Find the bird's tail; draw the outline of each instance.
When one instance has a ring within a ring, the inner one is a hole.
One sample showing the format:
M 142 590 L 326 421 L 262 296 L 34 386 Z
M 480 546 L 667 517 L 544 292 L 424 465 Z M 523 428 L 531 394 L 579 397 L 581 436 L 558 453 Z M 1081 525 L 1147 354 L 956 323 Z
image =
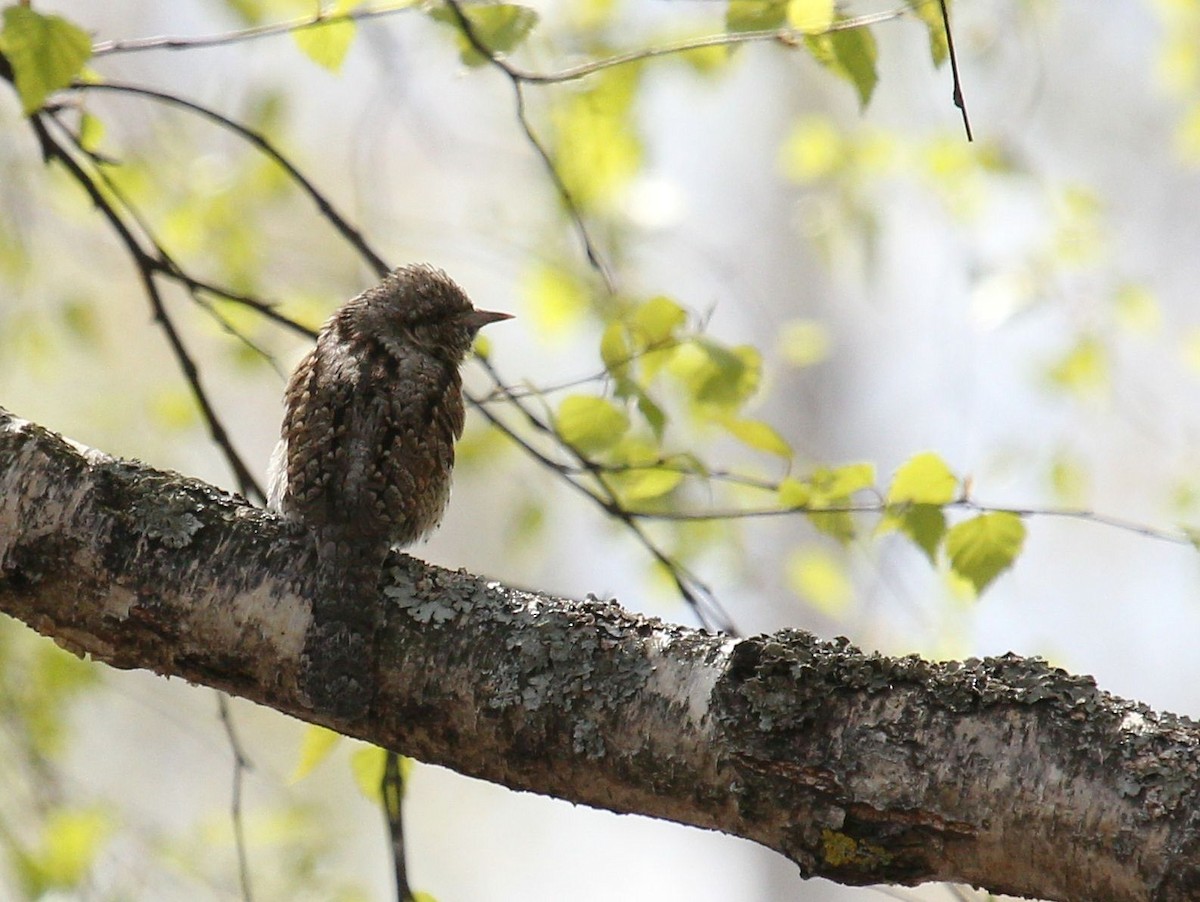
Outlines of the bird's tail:
M 381 622 L 378 585 L 383 563 L 388 550 L 386 545 L 351 541 L 341 536 L 318 536 L 318 580 L 312 606 L 312 622 L 306 640 L 300 687 L 315 710 L 328 712 L 338 719 L 360 720 L 369 712 L 375 693 L 375 636 Z

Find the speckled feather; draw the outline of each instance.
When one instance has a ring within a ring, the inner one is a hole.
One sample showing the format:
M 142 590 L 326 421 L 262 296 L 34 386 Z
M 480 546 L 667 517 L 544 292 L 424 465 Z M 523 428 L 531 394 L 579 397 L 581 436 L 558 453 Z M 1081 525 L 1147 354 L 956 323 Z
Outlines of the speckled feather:
M 462 290 L 440 270 L 416 264 L 394 271 L 380 284 L 342 305 L 322 328 L 314 350 L 301 362 L 288 384 L 281 442 L 273 458 L 270 505 L 316 532 L 322 543 L 382 556 L 390 545 L 410 546 L 437 527 L 448 501 L 455 442 L 463 431 L 464 415 L 459 368 L 480 326 L 507 317 L 475 310 Z

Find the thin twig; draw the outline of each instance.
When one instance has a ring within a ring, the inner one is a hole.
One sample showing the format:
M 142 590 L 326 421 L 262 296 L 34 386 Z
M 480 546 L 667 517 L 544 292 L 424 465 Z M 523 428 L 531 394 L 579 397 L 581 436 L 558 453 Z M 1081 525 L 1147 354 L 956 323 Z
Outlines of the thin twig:
M 401 5 L 363 8 L 340 13 L 318 14 L 312 17 L 262 25 L 244 29 L 215 34 L 191 37 L 167 36 L 99 42 L 92 46 L 92 56 L 97 57 L 105 55 L 153 50 L 177 50 L 210 48 L 285 34 L 345 21 L 364 20 L 417 9 L 419 4 L 408 2 Z
M 390 846 L 396 884 L 396 893 L 398 902 L 412 902 L 413 896 L 407 873 L 403 824 L 404 777 L 399 754 L 386 750 L 384 772 L 381 784 L 382 806 L 390 838 Z
M 786 27 L 778 29 L 715 34 L 682 39 L 657 46 L 631 51 L 549 72 L 537 72 L 521 68 L 473 44 L 474 48 L 513 78 L 529 84 L 553 84 L 577 80 L 604 70 L 656 58 L 716 47 L 771 41 L 793 44 L 812 33 Z M 93 56 L 152 50 L 178 50 L 201 49 L 285 34 L 342 21 L 368 19 L 407 11 L 417 4 L 407 4 L 402 6 L 369 8 L 263 25 L 240 30 L 201 36 L 168 36 L 100 42 L 93 46 Z M 903 6 L 892 9 L 844 19 L 831 24 L 823 33 L 866 27 L 906 16 L 911 11 Z M 449 0 L 452 9 L 460 0 Z
M 587 260 L 600 276 L 609 294 L 614 294 L 616 289 L 613 277 L 592 238 L 581 209 L 559 172 L 549 152 L 536 133 L 528 119 L 522 82 L 536 80 L 519 73 L 505 61 L 496 56 L 495 52 L 483 41 L 462 9 L 459 0 L 444 0 L 456 18 L 460 29 L 472 48 L 508 77 L 514 91 L 516 115 L 522 131 L 540 159 L 556 190 L 579 236 Z
M 237 856 L 241 891 L 244 902 L 254 902 L 248 861 L 248 853 L 245 835 L 242 807 L 243 776 L 252 766 L 239 741 L 229 704 L 229 697 L 223 692 L 217 691 L 218 710 L 234 759 L 234 767 L 232 787 L 231 816 Z
M 148 262 L 157 272 L 182 283 L 198 306 L 215 320 L 222 329 L 266 360 L 279 372 L 278 366 L 272 355 L 239 330 L 215 308 L 212 302 L 198 296 L 201 290 L 211 293 L 214 288 L 220 297 L 230 300 L 229 292 L 193 278 L 185 273 L 155 234 L 148 221 L 129 197 L 109 175 L 102 164 L 110 162 L 84 148 L 78 134 L 67 127 L 52 110 L 46 113 L 70 138 L 77 150 L 93 162 L 95 175 L 106 189 L 125 210 L 154 250 L 156 256 L 148 255 Z M 281 320 L 294 328 L 304 328 L 272 310 L 262 301 L 239 294 L 235 302 L 248 304 L 265 316 L 273 314 L 275 319 Z
M 950 23 L 947 0 L 939 0 L 940 7 L 947 41 L 947 50 L 951 65 L 953 81 L 953 101 L 956 107 L 960 109 L 963 123 L 968 143 L 973 141 L 972 131 L 962 91 L 958 65 Z
M 516 434 L 514 430 L 484 407 L 476 404 L 481 414 L 538 461 L 565 480 L 567 484 L 584 495 L 606 513 L 623 522 L 653 558 L 667 568 L 680 594 L 705 627 L 736 635 L 736 629 L 731 618 L 707 585 L 659 547 L 620 501 L 619 495 L 604 477 L 603 468 L 560 437 L 551 426 L 543 421 L 519 399 L 509 396 L 510 406 L 520 412 L 535 431 L 552 436 L 562 450 L 574 459 L 575 463 L 597 486 L 599 491 L 595 492 L 571 476 L 572 465 L 565 465 L 553 460 Z M 502 393 L 505 384 L 489 360 L 480 357 L 480 363 Z
M 285 156 L 267 139 L 257 132 L 210 108 L 173 94 L 126 83 L 109 81 L 101 83 L 75 82 L 70 87 L 77 91 L 99 90 L 142 96 L 185 109 L 204 117 L 246 140 L 284 169 L 287 174 L 310 198 L 321 213 L 333 226 L 367 261 L 378 277 L 384 277 L 391 269 L 383 259 L 368 243 L 360 231 L 338 212 L 329 199 Z

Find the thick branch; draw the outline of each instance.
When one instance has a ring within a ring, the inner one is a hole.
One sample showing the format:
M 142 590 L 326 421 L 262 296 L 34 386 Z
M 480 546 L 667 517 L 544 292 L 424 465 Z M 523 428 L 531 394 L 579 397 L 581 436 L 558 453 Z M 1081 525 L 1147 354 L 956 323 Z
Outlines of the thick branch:
M 1200 733 L 1196 724 L 1100 693 L 1092 682 L 1017 656 L 944 664 L 864 655 L 843 641 L 823 642 L 796 630 L 739 641 L 633 616 L 612 603 L 578 602 L 517 591 L 463 572 L 451 573 L 397 553 L 389 561 L 380 592 L 386 623 L 378 635 L 377 703 L 352 733 L 373 742 L 480 778 L 622 812 L 638 812 L 748 837 L 783 853 L 808 873 L 851 884 L 961 880 L 997 891 L 1064 900 L 1186 900 L 1200 895 L 1200 851 L 1196 786 Z M 270 515 L 204 484 L 81 448 L 0 410 L 0 607 L 69 648 L 123 668 L 146 668 L 224 689 L 310 721 L 349 731 L 325 712 L 304 708 L 297 686 L 314 582 L 307 542 Z

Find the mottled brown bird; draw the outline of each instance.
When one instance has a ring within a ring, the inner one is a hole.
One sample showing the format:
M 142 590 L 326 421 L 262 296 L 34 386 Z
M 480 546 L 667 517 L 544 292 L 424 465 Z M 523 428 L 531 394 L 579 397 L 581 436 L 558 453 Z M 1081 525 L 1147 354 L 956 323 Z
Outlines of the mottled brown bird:
M 311 697 L 357 691 L 363 675 L 346 677 L 345 670 L 361 670 L 361 633 L 373 622 L 362 608 L 374 601 L 363 594 L 374 587 L 389 547 L 411 545 L 437 527 L 448 501 L 455 444 L 465 426 L 459 369 L 479 329 L 510 315 L 475 309 L 464 292 L 443 271 L 427 265 L 410 265 L 392 271 L 383 281 L 342 305 L 322 327 L 314 349 L 300 363 L 287 385 L 281 438 L 272 457 L 268 505 L 313 533 L 324 585 L 313 611 L 318 641 L 309 643 L 309 657 L 318 670 L 335 670 L 321 678 L 334 683 Z
M 465 419 L 459 369 L 479 328 L 510 315 L 475 309 L 463 291 L 442 271 L 426 265 L 411 265 L 393 271 L 379 284 L 342 305 L 321 329 L 314 349 L 300 363 L 287 385 L 281 439 L 272 458 L 269 506 L 315 531 L 369 545 L 410 545 L 437 527 L 447 502 L 454 459 L 454 443 L 461 435 Z

